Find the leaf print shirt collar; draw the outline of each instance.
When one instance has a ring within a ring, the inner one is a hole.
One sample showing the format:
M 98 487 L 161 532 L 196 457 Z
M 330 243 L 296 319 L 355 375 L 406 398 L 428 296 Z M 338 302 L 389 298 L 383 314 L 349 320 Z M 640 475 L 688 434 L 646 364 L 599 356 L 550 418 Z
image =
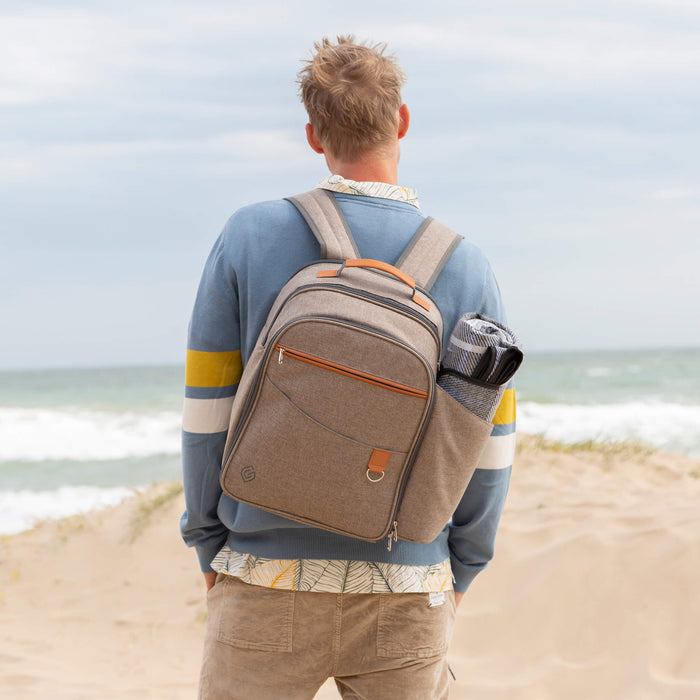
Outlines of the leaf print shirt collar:
M 336 174 L 331 174 L 323 179 L 316 187 L 345 194 L 382 198 L 405 202 L 419 208 L 419 203 L 416 189 L 408 188 L 386 183 L 376 182 L 356 181 L 344 178 Z

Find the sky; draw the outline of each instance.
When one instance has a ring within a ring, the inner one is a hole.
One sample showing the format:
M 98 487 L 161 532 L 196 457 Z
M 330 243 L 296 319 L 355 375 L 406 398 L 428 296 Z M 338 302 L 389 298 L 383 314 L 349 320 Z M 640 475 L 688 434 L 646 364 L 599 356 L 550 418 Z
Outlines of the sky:
M 303 131 L 307 118 L 297 95 L 296 74 L 317 39 L 349 32 L 369 42 L 386 42 L 409 77 L 403 96 L 411 111 L 411 127 L 402 144 L 399 184 L 417 188 L 423 210 L 455 229 L 486 252 L 499 282 L 511 324 L 530 351 L 700 346 L 700 169 L 700 0 L 470 1 L 380 3 L 356 0 L 352 3 L 264 1 L 253 3 L 181 0 L 0 2 L 0 369 L 174 363 L 184 362 L 187 324 L 206 255 L 229 216 L 243 205 L 309 190 L 327 173 L 323 159 L 308 148 Z

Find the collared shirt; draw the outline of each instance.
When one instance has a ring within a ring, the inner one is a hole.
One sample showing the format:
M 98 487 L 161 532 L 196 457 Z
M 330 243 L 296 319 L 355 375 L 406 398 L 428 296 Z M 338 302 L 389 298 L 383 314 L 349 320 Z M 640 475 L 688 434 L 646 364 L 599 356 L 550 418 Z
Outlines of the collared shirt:
M 270 559 L 233 551 L 226 544 L 211 563 L 212 570 L 235 576 L 247 583 L 271 588 L 302 591 L 334 593 L 388 593 L 440 592 L 452 589 L 452 572 L 449 558 L 439 563 L 431 565 L 405 565 L 360 561 L 301 559 Z M 339 175 L 328 175 L 316 187 L 342 193 L 401 201 L 419 207 L 416 190 L 379 182 L 360 182 L 346 179 Z
M 339 175 L 332 174 L 323 179 L 316 187 L 345 194 L 351 194 L 370 197 L 382 198 L 405 202 L 419 208 L 419 203 L 416 190 L 382 182 L 362 182 L 346 179 Z

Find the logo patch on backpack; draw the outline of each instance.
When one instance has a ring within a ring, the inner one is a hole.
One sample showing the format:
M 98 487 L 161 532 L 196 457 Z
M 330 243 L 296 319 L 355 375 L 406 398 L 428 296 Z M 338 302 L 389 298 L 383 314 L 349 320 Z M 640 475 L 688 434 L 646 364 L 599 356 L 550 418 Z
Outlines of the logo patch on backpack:
M 256 474 L 254 466 L 245 466 L 241 471 L 241 477 L 244 482 L 250 482 L 256 478 Z

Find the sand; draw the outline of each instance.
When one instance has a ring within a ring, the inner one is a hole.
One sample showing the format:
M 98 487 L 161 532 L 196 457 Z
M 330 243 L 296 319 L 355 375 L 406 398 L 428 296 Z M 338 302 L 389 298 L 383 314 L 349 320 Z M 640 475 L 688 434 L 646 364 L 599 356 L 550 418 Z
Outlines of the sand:
M 493 564 L 475 580 L 462 605 L 449 659 L 457 677 L 451 698 L 604 700 L 663 698 L 678 700 L 700 697 L 700 463 L 677 455 L 639 453 L 632 449 L 584 449 L 572 452 L 549 447 L 532 438 L 522 438 Z M 163 484 L 115 508 L 44 525 L 0 541 L 0 697 L 34 699 L 195 698 L 205 614 L 204 587 L 193 554 L 179 540 L 178 520 L 183 507 L 182 494 L 171 495 L 172 485 Z M 338 697 L 330 682 L 317 695 L 318 700 Z

